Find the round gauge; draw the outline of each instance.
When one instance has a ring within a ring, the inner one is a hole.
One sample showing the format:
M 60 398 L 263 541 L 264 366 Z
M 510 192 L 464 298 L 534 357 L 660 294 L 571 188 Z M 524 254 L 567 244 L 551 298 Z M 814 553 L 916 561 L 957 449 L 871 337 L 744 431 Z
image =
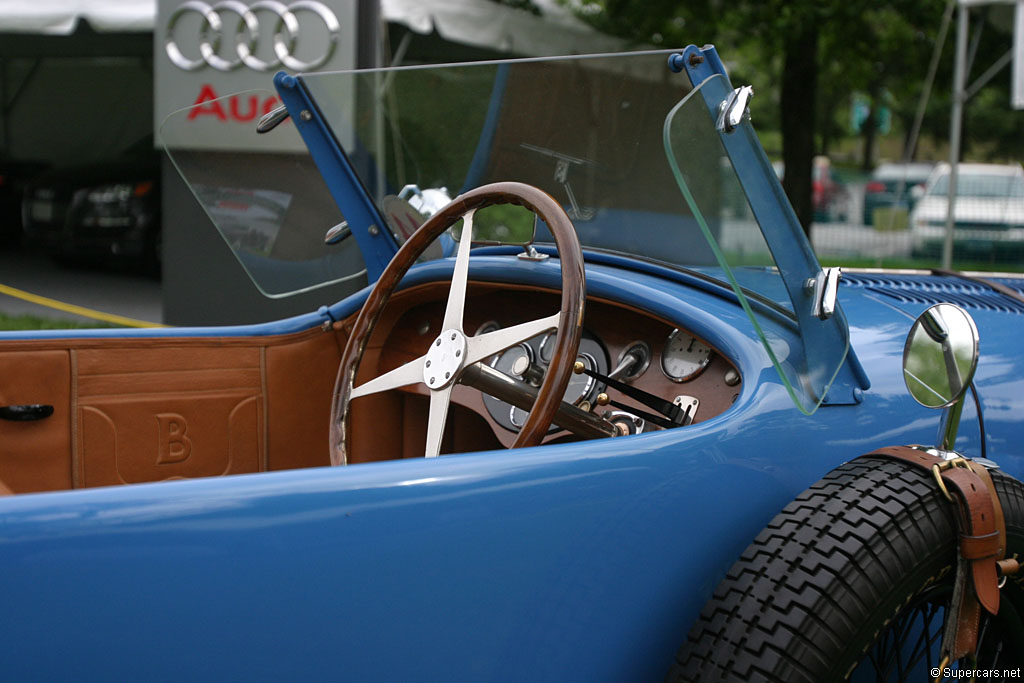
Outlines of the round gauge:
M 597 381 L 592 377 L 582 373 L 573 373 L 563 395 L 563 401 L 575 405 L 584 400 L 589 400 Z M 580 353 L 577 358 L 577 362 L 583 362 L 587 370 L 594 371 L 598 371 L 598 364 L 594 357 L 586 353 Z
M 492 320 L 484 323 L 479 326 L 473 335 L 474 337 L 484 334 L 496 331 L 501 328 L 497 321 Z
M 533 350 L 528 343 L 522 343 L 511 347 L 494 356 L 490 364 L 492 368 L 522 381 L 524 372 L 533 362 Z M 485 406 L 495 421 L 505 428 L 515 431 L 519 429 L 525 420 L 526 413 L 484 392 L 483 399 Z
M 710 347 L 685 331 L 675 329 L 669 336 L 662 351 L 661 364 L 664 374 L 670 379 L 676 382 L 682 382 L 692 379 L 701 373 L 711 360 L 712 352 Z
M 513 376 L 517 379 L 523 379 L 523 375 L 533 362 L 533 350 L 528 344 L 522 343 L 504 350 L 491 364 L 491 367 L 507 375 Z
M 539 354 L 541 361 L 545 364 L 550 363 L 552 357 L 556 339 L 556 332 L 550 332 L 543 337 L 539 347 Z
M 510 406 L 509 422 L 517 429 L 521 429 L 529 413 L 522 409 L 514 406 Z
M 562 398 L 564 402 L 577 405 L 582 401 L 591 399 L 596 383 L 594 378 L 582 373 L 573 373 Z M 510 410 L 509 420 L 514 427 L 521 428 L 525 422 L 528 412 L 520 408 L 512 406 Z M 594 357 L 586 353 L 581 353 L 576 360 L 584 363 L 587 369 L 594 371 L 598 370 L 598 364 Z M 494 366 L 497 367 L 502 364 L 502 359 Z M 516 375 L 514 367 L 512 373 L 506 373 Z M 516 358 L 522 358 L 522 355 L 517 355 Z
M 538 386 L 549 367 L 551 351 L 554 346 L 554 333 L 539 335 L 496 354 L 488 361 L 491 367 L 513 378 Z M 525 422 L 528 412 L 484 393 L 482 398 L 485 406 L 492 419 L 501 426 L 511 431 L 519 431 Z M 607 353 L 599 342 L 585 330 L 576 360 L 584 363 L 588 369 L 601 373 L 608 373 Z M 582 400 L 591 401 L 603 385 L 588 375 L 572 373 L 562 401 L 578 405 Z M 553 424 L 549 431 L 554 432 L 560 428 Z

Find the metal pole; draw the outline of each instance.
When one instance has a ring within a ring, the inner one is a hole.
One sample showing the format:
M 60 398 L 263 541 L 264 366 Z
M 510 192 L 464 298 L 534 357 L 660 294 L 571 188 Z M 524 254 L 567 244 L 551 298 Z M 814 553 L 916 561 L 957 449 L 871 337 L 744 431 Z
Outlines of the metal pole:
M 942 258 L 942 269 L 952 270 L 952 261 L 958 174 L 958 163 L 960 155 L 962 120 L 964 101 L 966 74 L 967 42 L 969 11 L 966 6 L 960 5 L 959 10 L 956 45 L 956 50 L 950 135 L 950 171 L 948 187 L 946 227 Z
M 9 152 L 9 129 L 7 101 L 7 70 L 8 60 L 6 57 L 0 57 L 0 152 Z M 0 156 L 12 156 L 14 155 L 0 154 Z
M 909 162 L 913 160 L 926 108 L 934 82 L 943 47 L 946 39 L 954 8 L 957 0 L 948 0 L 943 16 L 940 28 L 926 76 L 925 85 L 920 98 L 911 132 L 906 144 L 903 155 L 903 162 Z M 904 189 L 905 177 L 901 182 L 897 196 L 902 196 Z

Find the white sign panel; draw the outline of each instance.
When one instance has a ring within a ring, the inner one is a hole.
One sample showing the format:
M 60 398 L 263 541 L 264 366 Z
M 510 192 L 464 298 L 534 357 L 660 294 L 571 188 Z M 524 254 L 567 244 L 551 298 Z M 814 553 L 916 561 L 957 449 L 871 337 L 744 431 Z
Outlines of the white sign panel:
M 356 59 L 356 0 L 296 0 L 288 3 L 275 0 L 222 0 L 214 2 L 199 0 L 159 0 L 154 38 L 155 102 L 155 128 L 160 145 L 161 127 L 167 116 L 191 106 L 189 113 L 175 115 L 172 137 L 169 123 L 166 142 L 178 147 L 186 137 L 189 149 L 299 151 L 304 149 L 298 134 L 253 135 L 259 118 L 281 104 L 274 91 L 273 78 L 278 70 L 293 73 L 355 69 Z

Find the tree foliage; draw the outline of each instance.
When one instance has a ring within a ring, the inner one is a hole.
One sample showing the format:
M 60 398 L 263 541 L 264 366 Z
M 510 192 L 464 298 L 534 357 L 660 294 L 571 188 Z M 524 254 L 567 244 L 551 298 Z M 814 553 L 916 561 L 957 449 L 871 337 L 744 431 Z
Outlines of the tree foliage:
M 690 3 L 662 0 L 563 0 L 600 30 L 642 43 L 681 47 L 691 43 L 714 43 L 730 66 L 733 83 L 754 83 L 759 102 L 767 98 L 778 111 L 762 117 L 755 103 L 754 113 L 763 131 L 763 121 L 779 128 L 782 139 L 782 156 L 787 170 L 784 186 L 802 224 L 809 230 L 812 216 L 810 175 L 814 154 L 826 153 L 846 131 L 846 118 L 853 92 L 867 93 L 874 113 L 884 100 L 902 131 L 911 128 L 945 7 L 945 1 L 895 0 L 883 4 L 872 0 L 738 0 L 727 4 L 706 0 Z M 1021 150 L 1024 132 L 1008 111 L 1008 93 L 980 97 L 967 112 L 972 134 L 966 148 L 978 152 L 995 145 L 1015 144 Z M 947 135 L 953 63 L 953 39 L 946 42 L 923 130 L 941 141 Z M 977 64 L 991 64 L 1008 45 L 1008 40 L 979 41 Z M 873 164 L 876 117 L 869 116 L 862 131 L 864 168 Z

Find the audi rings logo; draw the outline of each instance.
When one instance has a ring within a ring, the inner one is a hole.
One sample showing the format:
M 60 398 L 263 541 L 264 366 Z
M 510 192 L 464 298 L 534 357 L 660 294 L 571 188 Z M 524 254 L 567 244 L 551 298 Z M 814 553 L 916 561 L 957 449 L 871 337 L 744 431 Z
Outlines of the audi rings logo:
M 298 0 L 287 4 L 273 0 L 260 0 L 248 6 L 237 0 L 222 0 L 211 5 L 200 0 L 189 0 L 177 8 L 169 17 L 165 37 L 165 50 L 171 61 L 185 71 L 195 71 L 206 65 L 227 73 L 244 65 L 254 70 L 264 72 L 274 70 L 282 65 L 294 71 L 308 71 L 318 68 L 330 59 L 338 39 L 340 24 L 334 12 L 322 3 L 311 0 Z M 298 13 L 314 15 L 326 28 L 329 38 L 319 57 L 306 61 L 297 58 L 294 53 L 301 38 Z M 176 31 L 182 18 L 195 13 L 200 19 L 198 56 L 193 58 L 186 56 L 178 44 Z M 276 58 L 264 59 L 255 56 L 261 35 L 267 33 L 273 36 L 273 51 Z M 234 54 L 226 58 L 221 55 L 221 42 L 234 35 Z

